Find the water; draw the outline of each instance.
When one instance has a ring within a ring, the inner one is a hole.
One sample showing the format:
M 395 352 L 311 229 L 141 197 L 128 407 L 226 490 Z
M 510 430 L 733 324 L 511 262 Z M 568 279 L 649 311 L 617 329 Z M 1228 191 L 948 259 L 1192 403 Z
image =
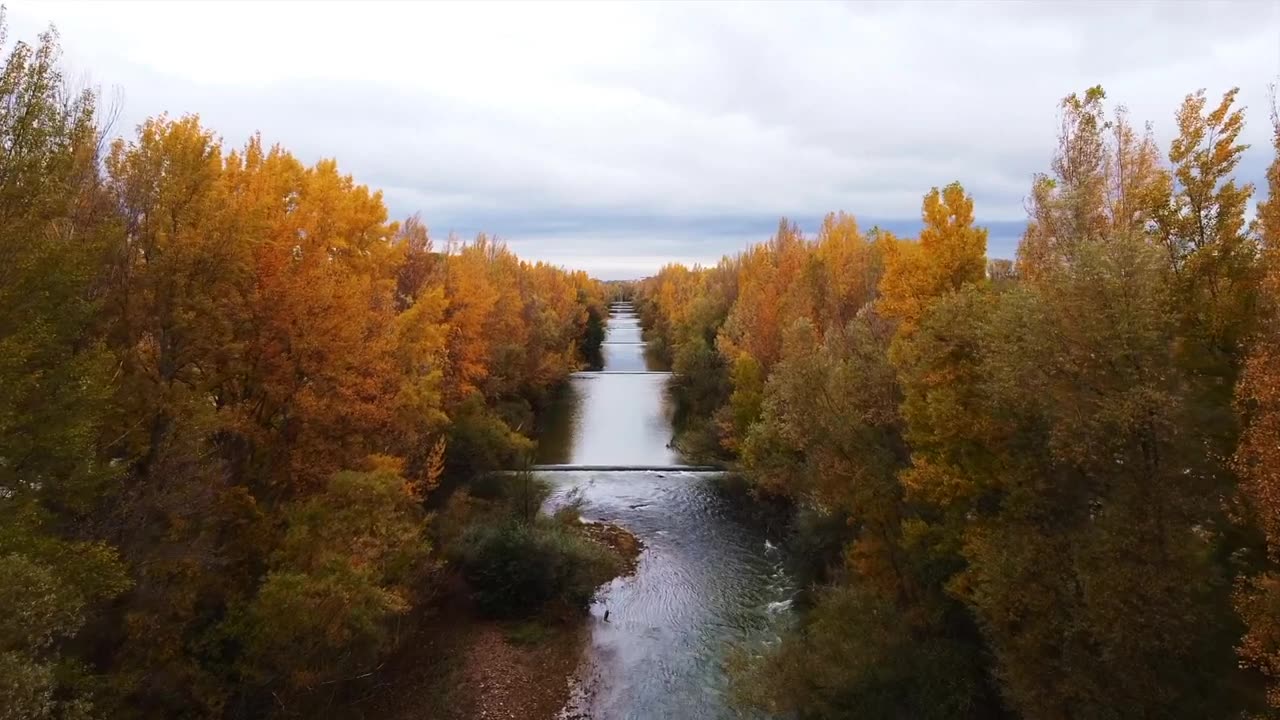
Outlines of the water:
M 571 379 L 550 415 L 549 422 L 540 434 L 538 456 L 539 464 L 624 465 L 672 465 L 680 462 L 677 452 L 668 446 L 671 440 L 670 405 L 665 388 L 668 374 L 612 373 L 606 352 L 606 371 L 598 373 L 579 373 Z
M 635 533 L 645 544 L 636 574 L 605 587 L 591 610 L 592 636 L 566 716 L 601 720 L 653 718 L 734 718 L 726 699 L 725 655 L 732 645 L 758 646 L 776 639 L 795 591 L 783 569 L 783 558 L 759 530 L 738 516 L 732 503 L 717 491 L 715 474 L 657 470 L 547 472 L 544 477 L 553 484 L 552 507 L 576 489 L 582 493 L 584 518 L 615 523 Z M 669 374 L 649 372 L 656 366 L 645 358 L 634 313 L 626 306 L 615 306 L 606 339 L 604 372 L 575 375 L 541 436 L 539 463 L 588 465 L 675 465 L 683 461 L 669 445 L 671 439 L 670 406 L 665 389 Z

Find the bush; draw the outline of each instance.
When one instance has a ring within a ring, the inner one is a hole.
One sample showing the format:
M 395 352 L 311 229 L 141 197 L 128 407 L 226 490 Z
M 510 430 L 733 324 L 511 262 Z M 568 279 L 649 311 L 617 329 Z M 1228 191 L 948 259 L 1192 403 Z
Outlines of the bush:
M 519 616 L 533 614 L 551 605 L 580 610 L 588 607 L 598 587 L 621 572 L 621 560 L 609 550 L 579 535 L 571 528 L 545 518 L 529 523 L 508 519 L 492 524 L 484 523 L 474 524 L 465 531 L 455 550 L 455 561 L 473 591 L 473 596 L 483 612 L 501 616 Z

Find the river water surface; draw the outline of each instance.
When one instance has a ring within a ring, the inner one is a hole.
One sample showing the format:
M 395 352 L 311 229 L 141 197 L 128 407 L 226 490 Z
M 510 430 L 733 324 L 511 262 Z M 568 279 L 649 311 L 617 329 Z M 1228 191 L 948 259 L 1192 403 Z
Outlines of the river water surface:
M 668 469 L 637 471 L 563 470 L 543 473 L 554 489 L 549 504 L 554 507 L 575 491 L 582 493 L 584 518 L 615 523 L 636 534 L 645 544 L 635 575 L 613 581 L 600 594 L 591 611 L 591 640 L 565 717 L 614 718 L 735 718 L 727 703 L 724 659 L 731 646 L 757 647 L 774 639 L 785 621 L 794 590 L 784 570 L 781 554 L 717 491 L 716 474 Z M 547 465 L 678 466 L 682 458 L 668 446 L 672 436 L 666 384 L 670 376 L 645 357 L 636 317 L 628 304 L 612 308 L 602 371 L 575 375 L 541 436 L 539 461 Z

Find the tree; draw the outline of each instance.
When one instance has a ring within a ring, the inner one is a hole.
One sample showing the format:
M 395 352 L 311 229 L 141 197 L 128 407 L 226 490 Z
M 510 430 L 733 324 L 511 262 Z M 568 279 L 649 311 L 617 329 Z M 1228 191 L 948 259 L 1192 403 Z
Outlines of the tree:
M 1216 395 L 1220 397 L 1232 386 L 1241 360 L 1243 343 L 1254 327 L 1258 278 L 1257 247 L 1245 228 L 1245 211 L 1253 189 L 1250 184 L 1239 185 L 1232 176 L 1247 146 L 1237 141 L 1244 124 L 1243 110 L 1232 108 L 1238 89 L 1226 92 L 1217 107 L 1206 113 L 1207 100 L 1203 91 L 1187 96 L 1177 115 L 1179 134 L 1171 144 L 1169 154 L 1174 183 L 1171 194 L 1161 199 L 1155 214 L 1158 236 L 1165 249 L 1175 285 L 1184 331 L 1193 342 L 1188 348 L 1188 361 L 1196 371 L 1218 378 Z
M 916 325 L 932 300 L 948 292 L 957 290 L 967 283 L 980 282 L 985 276 L 987 230 L 974 226 L 973 201 L 957 182 L 940 189 L 934 188 L 925 197 L 921 208 L 924 225 L 917 243 L 898 243 L 887 237 L 883 242 L 885 253 L 885 273 L 880 283 L 880 310 L 888 317 L 896 319 L 902 324 L 901 332 L 909 333 Z
M 1029 279 L 1071 260 L 1077 244 L 1103 242 L 1112 237 L 1129 237 L 1144 234 L 1153 218 L 1155 206 L 1169 193 L 1169 175 L 1160 165 L 1158 153 L 1149 124 L 1141 133 L 1134 129 L 1123 106 L 1116 108 L 1109 119 L 1104 104 L 1106 93 L 1099 85 L 1080 94 L 1072 93 L 1062 100 L 1059 138 L 1050 173 L 1037 175 L 1032 186 L 1028 225 L 1018 249 L 1018 273 Z
M 393 620 L 409 611 L 415 587 L 431 568 L 420 494 L 396 472 L 396 461 L 378 460 L 368 472 L 345 471 L 335 474 L 321 493 L 286 508 L 287 529 L 262 586 L 247 610 L 250 673 L 261 682 L 284 685 L 291 698 L 303 704 L 307 693 L 371 670 L 395 642 Z
M 1240 441 L 1234 457 L 1234 466 L 1240 477 L 1240 490 L 1265 539 L 1266 557 L 1262 572 L 1240 580 L 1236 595 L 1236 608 L 1248 626 L 1239 649 L 1244 661 L 1264 674 L 1268 680 L 1267 701 L 1274 712 L 1280 708 L 1280 574 L 1275 569 L 1280 560 L 1280 443 L 1280 325 L 1280 145 L 1280 120 L 1273 116 L 1273 145 L 1278 155 L 1267 170 L 1268 196 L 1257 208 L 1256 235 L 1261 245 L 1264 272 L 1258 331 L 1251 341 L 1251 346 L 1236 393 L 1237 411 L 1243 420 Z
M 101 606 L 127 589 L 130 584 L 116 551 L 84 533 L 88 518 L 117 475 L 97 451 L 109 408 L 111 357 L 103 348 L 96 313 L 97 268 L 111 222 L 96 173 L 100 135 L 94 122 L 96 95 L 71 91 L 58 68 L 60 50 L 54 31 L 43 33 L 35 46 L 15 42 L 0 72 L 0 281 L 0 577 L 0 603 L 5 609 L 0 629 L 0 718 L 78 718 L 92 716 L 97 698 L 76 647 L 69 644 Z M 8 29 L 0 13 L 0 43 Z
M 996 669 L 1009 704 L 1023 717 L 1109 716 L 1117 708 L 1140 715 L 1191 717 L 1227 714 L 1237 701 L 1224 686 L 1207 679 L 1230 673 L 1230 622 L 1224 610 L 1219 571 L 1210 563 L 1214 538 L 1202 530 L 1217 510 L 1217 495 L 1201 470 L 1208 461 L 1186 437 L 1194 432 L 1187 385 L 1177 371 L 1167 287 L 1158 251 L 1138 239 L 1082 243 L 1068 267 L 1005 295 L 978 335 L 979 393 L 957 396 L 970 399 L 968 431 L 950 432 L 937 453 L 961 470 L 955 480 L 972 486 L 951 496 L 966 499 L 959 512 L 970 517 L 963 530 L 964 568 L 948 585 L 973 610 L 996 661 Z M 940 339 L 954 334 L 942 315 L 926 334 Z M 945 414 L 935 407 L 932 418 L 955 417 L 960 408 Z
M 106 411 L 112 360 L 102 347 L 95 321 L 96 268 L 104 248 L 104 234 L 108 221 L 96 177 L 99 135 L 94 120 L 96 97 L 91 93 L 70 93 L 57 66 L 60 50 L 52 30 L 42 35 L 37 46 L 16 42 L 0 73 L 0 158 L 0 449 L 0 486 L 55 511 L 85 512 L 113 474 L 97 460 L 96 444 Z M 6 27 L 0 16 L 0 42 Z

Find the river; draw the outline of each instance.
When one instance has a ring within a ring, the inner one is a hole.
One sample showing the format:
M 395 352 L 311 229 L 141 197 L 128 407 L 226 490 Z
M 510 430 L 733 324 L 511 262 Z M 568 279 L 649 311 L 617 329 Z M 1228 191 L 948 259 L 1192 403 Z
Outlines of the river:
M 559 505 L 575 490 L 582 493 L 584 518 L 614 523 L 630 530 L 646 544 L 636 573 L 605 586 L 591 609 L 591 637 L 565 717 L 601 720 L 655 718 L 736 718 L 728 705 L 725 657 L 731 646 L 754 647 L 775 640 L 780 626 L 789 620 L 789 604 L 796 591 L 785 573 L 782 554 L 717 489 L 717 474 L 674 469 L 683 461 L 668 444 L 672 436 L 666 374 L 645 354 L 637 319 L 629 304 L 613 306 L 603 353 L 603 371 L 576 373 L 540 435 L 540 464 L 669 467 L 649 470 L 561 470 L 542 474 L 554 487 L 549 506 Z

